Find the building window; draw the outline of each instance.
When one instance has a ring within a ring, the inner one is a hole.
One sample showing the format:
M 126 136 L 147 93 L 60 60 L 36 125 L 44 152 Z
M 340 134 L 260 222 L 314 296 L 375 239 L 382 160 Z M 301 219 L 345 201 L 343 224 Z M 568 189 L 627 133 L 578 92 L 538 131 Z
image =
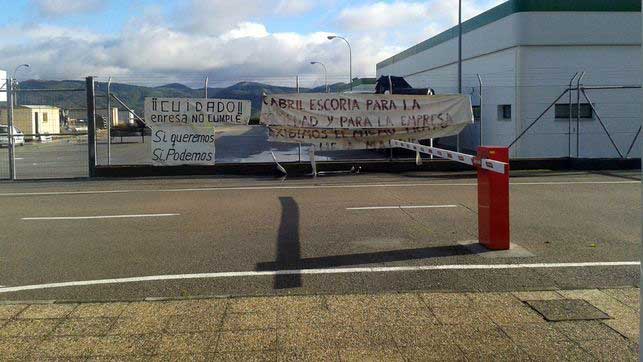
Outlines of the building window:
M 48 121 L 48 115 L 47 113 L 43 113 L 43 123 L 47 123 Z
M 570 119 L 570 104 L 555 104 L 555 119 Z M 593 109 L 589 103 L 580 103 L 580 119 L 593 119 Z M 571 118 L 576 119 L 578 114 L 578 104 L 572 104 L 571 111 Z
M 474 122 L 479 122 L 481 119 L 481 106 L 472 106 L 473 116 L 474 118 Z
M 512 116 L 512 114 L 511 105 L 499 105 L 498 108 L 498 119 L 501 120 L 511 120 Z

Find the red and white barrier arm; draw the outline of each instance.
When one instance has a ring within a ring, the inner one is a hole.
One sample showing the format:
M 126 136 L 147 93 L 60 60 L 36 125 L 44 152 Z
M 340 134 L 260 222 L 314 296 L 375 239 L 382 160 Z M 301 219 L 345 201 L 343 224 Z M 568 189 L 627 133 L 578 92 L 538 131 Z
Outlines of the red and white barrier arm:
M 391 146 L 397 147 L 419 152 L 470 165 L 474 167 L 478 167 L 491 171 L 504 174 L 508 171 L 508 163 L 498 161 L 489 159 L 482 159 L 478 160 L 476 156 L 428 146 L 421 145 L 419 144 L 395 140 L 391 140 Z
M 423 145 L 395 140 L 391 140 L 391 146 L 407 149 L 470 165 L 477 169 L 478 179 L 477 185 L 478 191 L 478 233 L 479 243 L 491 250 L 510 250 L 509 194 L 509 149 L 505 147 L 486 146 L 478 148 L 477 156 L 461 153 Z

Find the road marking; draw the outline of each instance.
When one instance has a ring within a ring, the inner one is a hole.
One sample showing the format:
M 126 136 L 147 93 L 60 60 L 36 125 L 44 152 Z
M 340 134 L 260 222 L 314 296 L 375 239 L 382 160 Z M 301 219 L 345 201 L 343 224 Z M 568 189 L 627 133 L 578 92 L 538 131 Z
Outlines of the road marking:
M 640 261 L 627 261 L 623 262 L 604 262 L 558 263 L 514 264 L 478 264 L 411 266 L 387 267 L 367 267 L 345 268 L 311 269 L 267 271 L 250 271 L 185 274 L 163 275 L 136 277 L 77 281 L 30 285 L 7 287 L 0 288 L 0 294 L 5 293 L 68 287 L 131 283 L 136 282 L 199 279 L 231 278 L 236 277 L 259 277 L 283 275 L 312 275 L 335 274 L 365 273 L 400 272 L 421 271 L 450 270 L 531 269 L 556 268 L 607 267 L 640 266 Z
M 582 185 L 584 184 L 588 185 L 595 184 L 641 184 L 641 181 L 557 181 L 559 182 L 553 181 L 555 182 L 524 182 L 514 183 L 510 182 L 510 185 L 522 186 L 541 185 Z
M 21 218 L 21 220 L 71 220 L 94 219 L 102 219 L 125 218 L 137 218 L 160 217 L 178 216 L 181 214 L 171 213 L 166 214 L 143 214 L 121 215 L 112 215 L 90 216 L 82 216 L 66 217 L 68 216 L 60 217 L 29 217 Z
M 477 183 L 396 183 L 394 184 L 361 184 L 339 185 L 310 185 L 288 186 L 263 186 L 229 187 L 197 188 L 163 189 L 142 189 L 138 190 L 134 189 L 106 190 L 72 191 L 21 192 L 5 193 L 0 193 L 0 197 L 21 196 L 48 196 L 71 195 L 100 194 L 148 193 L 152 192 L 188 192 L 233 191 L 254 191 L 277 190 L 321 189 L 339 189 L 370 188 L 417 187 L 436 186 L 445 187 L 464 186 L 468 187 L 473 186 L 477 186 Z M 640 181 L 565 181 L 563 182 L 511 182 L 510 186 L 558 185 L 607 184 L 640 184 Z
M 375 210 L 396 209 L 413 209 L 436 208 L 454 208 L 459 206 L 457 205 L 429 205 L 405 206 L 399 205 L 401 206 L 385 206 L 363 207 L 356 207 L 346 208 L 346 210 Z

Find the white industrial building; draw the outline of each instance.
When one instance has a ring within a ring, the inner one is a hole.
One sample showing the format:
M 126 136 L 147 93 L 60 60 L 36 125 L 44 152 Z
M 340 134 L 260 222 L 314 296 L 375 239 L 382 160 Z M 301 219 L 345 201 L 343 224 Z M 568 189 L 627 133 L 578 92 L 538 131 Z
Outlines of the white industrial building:
M 632 88 L 627 89 L 591 90 L 589 86 L 639 86 L 641 77 L 641 0 L 510 0 L 463 23 L 462 53 L 463 93 L 471 94 L 477 121 L 460 134 L 461 149 L 474 150 L 479 144 L 481 123 L 483 145 L 507 146 L 566 89 L 575 73 L 586 72 L 582 80 L 595 112 L 581 93 L 580 112 L 576 111 L 576 91 L 572 91 L 572 122 L 569 121 L 569 93 L 562 97 L 511 149 L 511 158 L 548 158 L 555 157 L 610 158 L 619 156 L 599 123 L 599 116 L 622 153 L 626 153 L 641 124 L 640 89 Z M 386 75 L 404 76 L 414 87 L 432 87 L 439 93 L 458 93 L 458 30 L 456 26 L 377 64 L 377 76 Z M 639 157 L 640 153 L 640 136 L 630 153 L 630 157 Z M 453 137 L 439 141 L 453 146 L 456 141 Z M 577 128 L 576 113 L 581 113 Z

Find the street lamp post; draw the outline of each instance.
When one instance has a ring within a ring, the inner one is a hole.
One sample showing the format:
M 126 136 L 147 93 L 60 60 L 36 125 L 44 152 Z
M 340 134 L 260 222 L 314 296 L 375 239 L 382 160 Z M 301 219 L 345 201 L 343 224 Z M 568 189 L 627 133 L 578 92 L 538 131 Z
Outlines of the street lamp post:
M 327 69 L 325 65 L 321 62 L 313 61 L 309 63 L 312 65 L 318 64 L 322 66 L 324 71 L 324 76 L 325 92 L 328 93 L 329 91 L 327 75 Z
M 353 87 L 352 86 L 352 50 L 350 44 L 347 39 L 343 37 L 335 35 L 332 35 L 327 37 L 330 41 L 336 38 L 341 39 L 347 44 L 349 51 L 349 81 L 350 89 L 352 92 Z
M 16 74 L 18 70 L 22 67 L 30 68 L 29 67 L 31 66 L 28 64 L 20 64 L 14 70 L 12 79 L 15 83 L 15 87 L 14 91 L 18 89 L 18 83 L 16 79 Z M 17 106 L 18 104 L 17 93 L 15 97 L 13 97 L 14 101 L 14 106 Z

